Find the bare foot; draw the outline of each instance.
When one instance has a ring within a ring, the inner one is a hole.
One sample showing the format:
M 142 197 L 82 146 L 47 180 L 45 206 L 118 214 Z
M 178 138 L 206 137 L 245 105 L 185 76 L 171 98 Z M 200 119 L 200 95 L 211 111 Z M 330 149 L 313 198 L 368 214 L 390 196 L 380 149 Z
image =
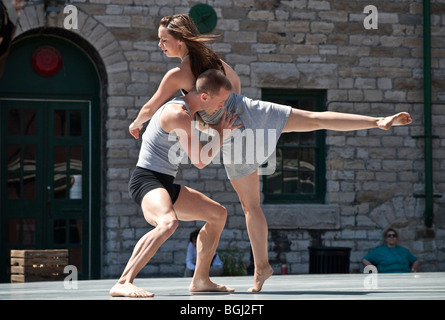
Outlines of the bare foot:
M 273 270 L 269 265 L 268 268 L 263 271 L 262 270 L 260 271 L 255 270 L 254 279 L 254 286 L 247 291 L 249 292 L 257 292 L 261 291 L 262 287 L 264 283 L 273 273 Z
M 210 281 L 210 279 L 202 281 L 193 279 L 189 289 L 190 292 L 233 292 L 236 290 L 226 286 L 222 285 L 214 283 L 215 282 Z
M 405 112 L 402 112 L 395 115 L 383 118 L 378 121 L 377 124 L 379 128 L 384 130 L 388 130 L 393 126 L 401 126 L 409 124 L 413 121 L 412 120 L 409 114 Z
M 128 297 L 139 298 L 152 297 L 155 295 L 154 294 L 143 289 L 139 288 L 131 283 L 126 283 L 122 284 L 118 283 L 112 287 L 110 291 L 110 295 L 113 297 Z

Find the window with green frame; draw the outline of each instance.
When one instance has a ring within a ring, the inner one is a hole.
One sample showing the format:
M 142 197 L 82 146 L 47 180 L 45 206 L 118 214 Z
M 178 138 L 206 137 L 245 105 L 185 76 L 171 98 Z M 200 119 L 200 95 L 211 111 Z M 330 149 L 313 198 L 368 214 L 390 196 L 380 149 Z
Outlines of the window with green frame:
M 283 133 L 280 137 L 276 149 L 276 171 L 272 174 L 263 176 L 263 183 L 264 203 L 324 203 L 326 190 L 325 167 L 325 130 L 318 130 L 313 132 L 291 133 Z M 299 90 L 277 89 L 262 89 L 262 100 L 292 106 L 290 107 L 312 111 L 325 111 L 326 90 Z

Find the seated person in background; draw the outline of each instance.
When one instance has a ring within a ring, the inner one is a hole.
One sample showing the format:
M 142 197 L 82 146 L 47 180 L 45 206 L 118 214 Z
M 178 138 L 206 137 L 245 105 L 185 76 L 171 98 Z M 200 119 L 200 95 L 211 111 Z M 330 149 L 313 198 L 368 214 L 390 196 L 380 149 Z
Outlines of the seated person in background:
M 184 272 L 184 277 L 192 277 L 194 273 L 196 261 L 197 254 L 196 245 L 196 241 L 200 230 L 198 229 L 190 233 L 190 241 L 187 248 L 186 265 L 185 274 Z M 223 264 L 217 252 L 215 252 L 211 264 L 210 269 L 209 276 L 221 276 L 223 272 Z
M 377 247 L 365 255 L 362 261 L 365 266 L 372 265 L 376 266 L 379 273 L 395 273 L 416 272 L 420 262 L 408 249 L 397 245 L 398 236 L 396 231 L 390 227 L 384 234 L 384 238 L 385 244 Z

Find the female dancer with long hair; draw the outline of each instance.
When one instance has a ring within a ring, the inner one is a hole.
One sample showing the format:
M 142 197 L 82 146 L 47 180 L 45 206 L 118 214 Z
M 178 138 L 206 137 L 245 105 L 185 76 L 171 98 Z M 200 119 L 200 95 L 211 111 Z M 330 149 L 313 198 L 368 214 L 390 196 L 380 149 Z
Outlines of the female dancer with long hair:
M 300 132 L 324 129 L 343 131 L 377 128 L 387 130 L 393 125 L 404 125 L 412 122 L 408 113 L 401 113 L 388 117 L 372 117 L 332 112 L 310 112 L 289 107 L 261 101 L 254 101 L 240 95 L 240 79 L 234 70 L 207 47 L 206 42 L 214 40 L 215 36 L 206 36 L 200 35 L 192 20 L 185 13 L 162 18 L 158 30 L 159 46 L 168 57 L 176 57 L 181 59 L 179 66 L 172 69 L 166 73 L 153 97 L 143 106 L 134 122 L 129 127 L 130 133 L 137 139 L 144 123 L 150 119 L 159 107 L 178 91 L 189 91 L 195 86 L 195 80 L 199 74 L 208 69 L 219 69 L 223 71 L 232 84 L 233 92 L 226 101 L 227 112 L 233 111 L 237 114 L 245 129 L 264 129 L 271 128 L 277 131 L 275 144 L 282 132 Z M 268 260 L 268 231 L 267 222 L 260 205 L 260 194 L 258 168 L 262 163 L 246 164 L 224 163 L 227 173 L 232 185 L 237 193 L 246 217 L 246 224 L 253 252 L 255 269 L 253 287 L 247 291 L 256 292 L 260 291 L 265 281 L 272 275 L 273 271 Z M 199 114 L 204 121 L 214 125 L 219 121 L 224 110 L 223 109 L 210 115 L 200 112 Z M 268 150 L 269 154 L 274 150 Z

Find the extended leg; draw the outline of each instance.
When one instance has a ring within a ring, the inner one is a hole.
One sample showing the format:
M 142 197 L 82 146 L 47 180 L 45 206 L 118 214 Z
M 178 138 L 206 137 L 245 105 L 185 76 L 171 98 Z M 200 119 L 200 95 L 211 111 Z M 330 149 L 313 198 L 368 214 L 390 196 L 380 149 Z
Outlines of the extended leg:
M 406 125 L 412 122 L 409 113 L 403 112 L 387 117 L 372 117 L 353 114 L 342 113 L 326 111 L 327 112 L 312 112 L 293 108 L 284 128 L 282 132 L 304 132 L 325 129 L 339 131 L 347 131 L 377 128 L 387 130 L 394 126 Z

